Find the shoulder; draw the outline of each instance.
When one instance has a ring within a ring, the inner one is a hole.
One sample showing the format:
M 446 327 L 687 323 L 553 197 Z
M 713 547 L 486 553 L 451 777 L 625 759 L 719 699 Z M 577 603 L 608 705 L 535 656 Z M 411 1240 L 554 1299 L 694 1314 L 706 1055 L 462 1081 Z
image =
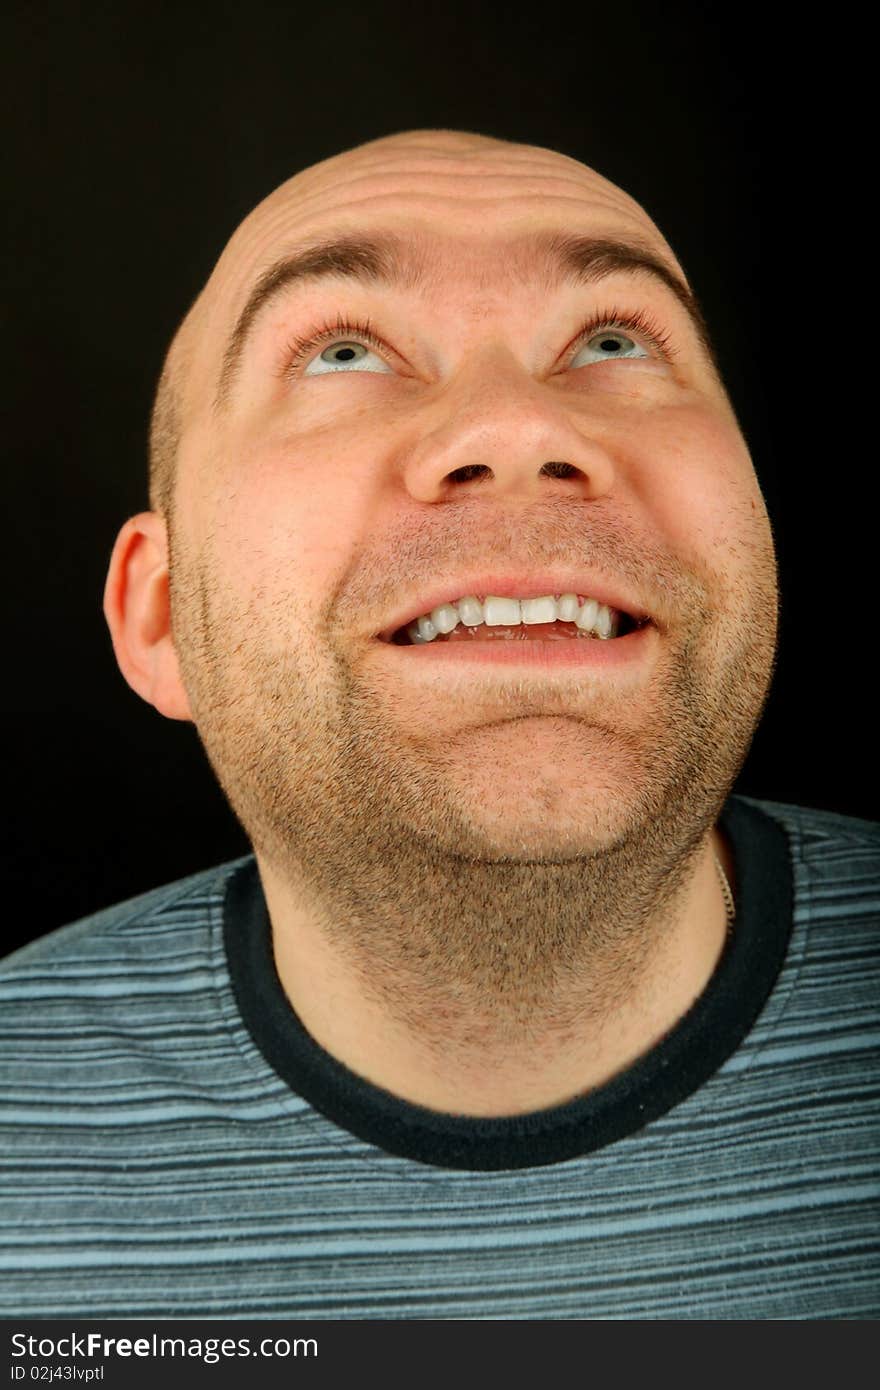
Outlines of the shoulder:
M 7 957 L 0 965 L 0 1055 L 23 1096 L 47 1088 L 60 1103 L 65 1094 L 84 1096 L 96 1066 L 118 1068 L 129 1078 L 143 1077 L 187 1054 L 184 1041 L 193 1031 L 212 1038 L 223 1033 L 226 977 L 222 937 L 223 909 L 227 883 L 239 865 L 246 864 L 252 856 L 244 856 L 144 893 L 55 930 Z
M 862 844 L 876 852 L 880 844 L 880 821 L 859 818 L 824 809 L 779 802 L 737 794 L 733 799 L 763 812 L 789 829 L 816 843 L 827 843 L 832 842 Z
M 67 964 L 73 965 L 90 960 L 97 969 L 100 960 L 109 963 L 114 954 L 125 954 L 136 949 L 136 942 L 143 933 L 173 919 L 178 925 L 183 918 L 194 928 L 207 919 L 212 905 L 222 898 L 227 882 L 237 868 L 252 861 L 252 854 L 209 868 L 110 906 L 48 933 L 0 960 L 0 984 L 15 977 L 39 975 L 45 969 L 57 977 Z
M 824 867 L 831 879 L 856 873 L 876 881 L 880 872 L 880 822 L 864 819 L 827 810 L 738 795 L 731 798 L 733 802 L 769 817 L 786 833 L 793 865 L 804 864 L 816 869 Z
M 75 1134 L 107 1154 L 126 1153 L 156 1117 L 176 1121 L 195 1095 L 211 1096 L 218 1079 L 234 1074 L 239 1042 L 231 1036 L 236 1024 L 223 943 L 223 911 L 228 880 L 249 855 L 141 894 L 54 931 L 0 962 L 0 1065 L 5 1083 L 0 1101 L 0 1123 L 5 1147 L 25 1153 L 25 1163 L 33 1163 L 35 1142 L 51 1155 L 49 1165 L 66 1162 Z

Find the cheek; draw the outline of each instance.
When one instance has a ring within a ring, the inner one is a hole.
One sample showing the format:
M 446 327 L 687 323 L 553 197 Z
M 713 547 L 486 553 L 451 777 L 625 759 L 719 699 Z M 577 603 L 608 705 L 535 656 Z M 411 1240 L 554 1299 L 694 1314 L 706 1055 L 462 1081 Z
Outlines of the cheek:
M 741 566 L 743 549 L 764 556 L 773 547 L 768 517 L 748 449 L 737 425 L 722 412 L 696 407 L 664 409 L 653 421 L 653 429 L 638 440 L 633 479 L 645 508 L 658 520 L 677 553 L 724 567 L 724 554 Z
M 214 530 L 219 544 L 232 561 L 246 588 L 267 595 L 293 589 L 308 606 L 320 604 L 348 563 L 363 532 L 369 528 L 366 447 L 355 440 L 348 446 L 341 443 L 338 432 L 326 430 L 293 436 L 283 433 L 260 441 L 258 448 L 242 442 L 234 451 L 227 449 L 214 494 Z

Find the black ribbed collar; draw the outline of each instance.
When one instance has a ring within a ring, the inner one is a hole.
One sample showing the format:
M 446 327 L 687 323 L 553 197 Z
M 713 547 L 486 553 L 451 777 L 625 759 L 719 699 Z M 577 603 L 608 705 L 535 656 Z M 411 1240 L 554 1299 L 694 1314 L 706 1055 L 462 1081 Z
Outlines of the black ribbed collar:
M 264 1058 L 288 1086 L 334 1123 L 387 1152 L 442 1168 L 473 1170 L 515 1169 L 553 1164 L 588 1153 L 633 1133 L 696 1091 L 733 1053 L 752 1026 L 771 991 L 782 966 L 792 926 L 792 874 L 786 834 L 776 820 L 736 796 L 728 798 L 719 820 L 731 843 L 736 867 L 737 915 L 734 932 L 708 986 L 689 1011 L 650 1053 L 605 1085 L 564 1105 L 507 1118 L 462 1117 L 434 1111 L 405 1101 L 363 1079 L 324 1050 L 304 1029 L 284 993 L 274 964 L 269 917 L 256 863 L 253 858 L 234 872 L 227 887 L 224 909 L 224 938 L 231 979 L 243 1021 Z

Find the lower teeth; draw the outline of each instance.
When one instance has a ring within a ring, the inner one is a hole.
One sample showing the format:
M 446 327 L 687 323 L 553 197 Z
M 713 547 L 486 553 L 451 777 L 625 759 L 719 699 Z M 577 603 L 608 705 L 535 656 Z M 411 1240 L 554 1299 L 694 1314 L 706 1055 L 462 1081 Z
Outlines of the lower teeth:
M 605 640 L 598 633 L 578 628 L 573 624 L 559 624 L 560 630 L 556 633 L 548 633 L 539 639 L 530 636 L 527 627 L 523 625 L 511 626 L 497 625 L 489 627 L 483 625 L 471 627 L 460 625 L 450 633 L 438 635 L 430 641 L 448 641 L 454 637 L 464 641 L 463 634 L 467 632 L 469 640 L 489 641 L 494 640 L 532 641 L 536 640 L 555 641 L 569 641 L 574 639 Z

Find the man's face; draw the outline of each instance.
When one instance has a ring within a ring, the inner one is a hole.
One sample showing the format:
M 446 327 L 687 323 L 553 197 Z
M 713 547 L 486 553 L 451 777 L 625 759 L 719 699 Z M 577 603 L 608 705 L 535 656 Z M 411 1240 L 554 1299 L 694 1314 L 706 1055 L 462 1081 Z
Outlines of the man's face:
M 531 864 L 605 854 L 620 844 L 689 846 L 713 819 L 745 756 L 769 686 L 776 638 L 776 577 L 769 523 L 751 461 L 729 401 L 685 310 L 669 287 L 643 272 L 616 271 L 594 284 L 563 277 L 537 242 L 548 234 L 637 238 L 676 271 L 676 259 L 648 217 L 627 195 L 575 161 L 545 150 L 422 134 L 373 143 L 308 170 L 274 193 L 235 233 L 188 325 L 191 346 L 173 531 L 171 587 L 175 642 L 192 713 L 216 771 L 256 847 L 278 865 L 296 863 L 325 884 L 356 876 L 380 855 L 401 881 L 426 854 Z M 652 621 L 632 639 L 584 639 L 559 628 L 554 642 L 473 641 L 400 646 L 377 636 L 445 601 L 491 592 L 527 597 L 564 591 L 612 597 Z M 422 269 L 409 283 L 390 284 L 343 274 L 293 280 L 254 315 L 218 409 L 218 388 L 233 328 L 266 268 L 304 246 L 343 236 L 388 236 Z M 639 314 L 648 328 L 613 327 Z M 475 659 L 503 647 L 506 659 Z

